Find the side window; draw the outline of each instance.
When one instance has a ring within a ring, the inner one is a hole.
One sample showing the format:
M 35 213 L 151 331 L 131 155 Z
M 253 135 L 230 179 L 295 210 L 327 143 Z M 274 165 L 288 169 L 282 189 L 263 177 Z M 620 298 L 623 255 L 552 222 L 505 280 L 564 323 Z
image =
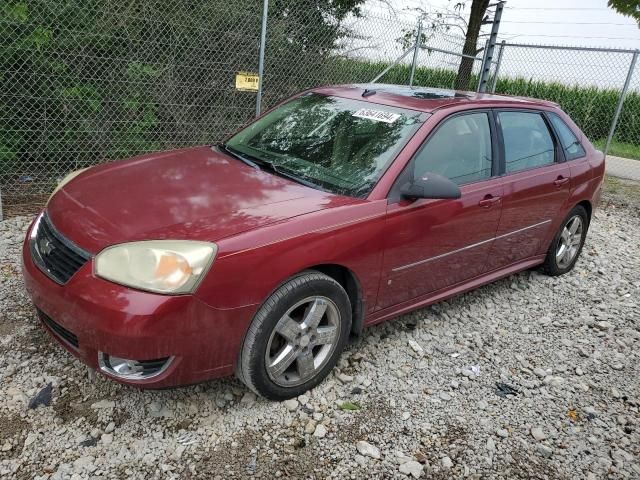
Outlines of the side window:
M 492 157 L 491 139 L 488 115 L 484 113 L 472 113 L 454 117 L 445 121 L 419 151 L 414 159 L 413 168 L 413 178 L 417 178 L 428 172 L 440 174 L 448 178 L 459 185 L 485 179 L 491 177 Z
M 550 112 L 549 116 L 554 127 L 559 137 L 560 142 L 563 148 L 567 160 L 572 160 L 584 156 L 586 153 L 584 149 L 577 138 L 567 124 L 556 114 Z
M 555 159 L 555 152 L 553 140 L 546 124 L 541 114 L 528 112 L 510 112 L 504 111 L 498 113 L 504 141 L 506 172 L 509 173 L 538 167 L 554 163 Z

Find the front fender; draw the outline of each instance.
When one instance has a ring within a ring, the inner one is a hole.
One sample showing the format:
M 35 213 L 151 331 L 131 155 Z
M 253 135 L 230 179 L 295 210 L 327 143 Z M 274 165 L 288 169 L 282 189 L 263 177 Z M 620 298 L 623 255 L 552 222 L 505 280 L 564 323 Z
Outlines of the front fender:
M 386 200 L 357 203 L 300 216 L 274 225 L 244 233 L 220 242 L 218 256 L 208 274 L 199 287 L 195 295 L 214 308 L 227 309 L 262 303 L 278 286 L 295 274 L 317 265 L 328 264 L 341 265 L 353 272 L 360 282 L 364 304 L 374 308 L 379 284 L 383 245 L 382 238 L 386 213 Z

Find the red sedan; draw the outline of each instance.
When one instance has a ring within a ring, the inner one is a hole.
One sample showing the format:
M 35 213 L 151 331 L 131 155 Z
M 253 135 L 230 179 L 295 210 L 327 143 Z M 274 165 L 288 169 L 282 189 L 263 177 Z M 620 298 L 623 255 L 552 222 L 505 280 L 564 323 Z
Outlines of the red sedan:
M 528 99 L 376 84 L 317 88 L 284 102 L 220 145 L 169 151 L 102 165 L 67 176 L 29 230 L 23 253 L 25 283 L 46 328 L 66 349 L 93 368 L 122 383 L 152 388 L 189 384 L 235 373 L 249 388 L 270 399 L 292 398 L 317 385 L 333 368 L 350 335 L 364 328 L 537 265 L 552 276 L 570 272 L 578 259 L 603 183 L 604 159 L 565 113 L 552 103 Z

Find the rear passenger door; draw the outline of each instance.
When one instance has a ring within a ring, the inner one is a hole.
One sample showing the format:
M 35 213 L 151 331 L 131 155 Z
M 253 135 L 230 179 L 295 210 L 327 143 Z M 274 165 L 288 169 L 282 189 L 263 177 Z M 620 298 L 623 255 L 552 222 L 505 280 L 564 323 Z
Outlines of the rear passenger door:
M 543 112 L 534 110 L 505 110 L 494 111 L 501 147 L 501 168 L 503 183 L 502 213 L 492 250 L 488 260 L 488 271 L 505 267 L 536 255 L 545 247 L 544 241 L 555 226 L 555 222 L 570 194 L 570 169 L 563 156 L 562 151 Z

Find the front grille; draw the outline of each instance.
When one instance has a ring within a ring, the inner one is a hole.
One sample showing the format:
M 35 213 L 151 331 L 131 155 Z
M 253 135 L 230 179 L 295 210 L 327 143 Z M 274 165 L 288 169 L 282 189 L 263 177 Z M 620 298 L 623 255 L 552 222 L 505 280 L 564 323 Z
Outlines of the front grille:
M 65 284 L 89 259 L 91 255 L 75 245 L 59 233 L 52 224 L 45 212 L 39 219 L 34 227 L 30 243 L 31 253 L 35 263 L 46 275 L 59 284 Z
M 67 343 L 77 349 L 79 346 L 79 344 L 77 336 L 54 321 L 50 317 L 40 310 L 38 310 L 38 315 L 42 322 L 54 332 L 54 334 Z

